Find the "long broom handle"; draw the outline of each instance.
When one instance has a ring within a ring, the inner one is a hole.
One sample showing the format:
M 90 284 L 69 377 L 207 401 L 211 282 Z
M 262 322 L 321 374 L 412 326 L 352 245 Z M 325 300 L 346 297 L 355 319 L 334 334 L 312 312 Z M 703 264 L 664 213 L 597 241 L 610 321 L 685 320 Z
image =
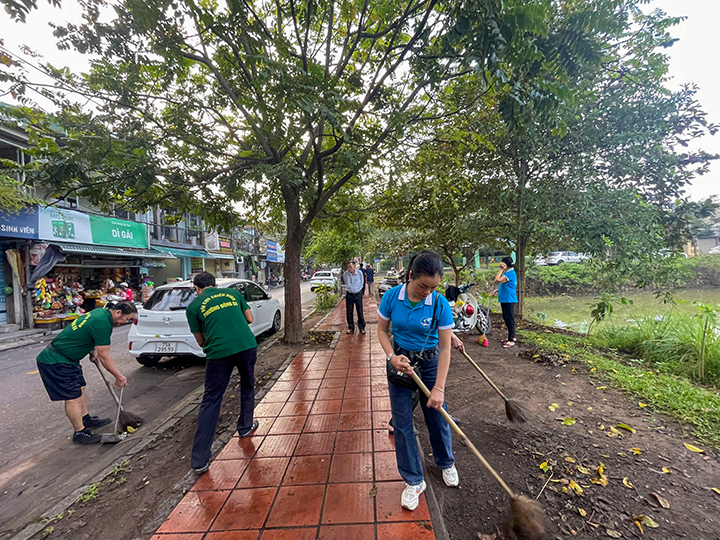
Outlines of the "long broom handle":
M 457 425 L 445 409 L 441 407 L 439 411 L 452 428 L 462 439 L 484 466 L 513 500 L 515 495 L 511 488 L 505 482 L 477 449 L 464 433 Z M 423 382 L 414 371 L 410 371 L 410 375 L 426 396 L 430 398 L 430 392 Z
M 465 351 L 461 351 L 463 355 L 476 369 L 482 376 L 493 388 L 506 402 L 510 400 L 505 395 L 493 382 L 478 365 Z
M 94 363 L 99 372 L 102 379 L 112 395 L 118 407 L 121 407 L 121 403 L 118 399 L 117 395 L 102 371 L 98 362 L 98 361 L 91 358 L 91 362 Z

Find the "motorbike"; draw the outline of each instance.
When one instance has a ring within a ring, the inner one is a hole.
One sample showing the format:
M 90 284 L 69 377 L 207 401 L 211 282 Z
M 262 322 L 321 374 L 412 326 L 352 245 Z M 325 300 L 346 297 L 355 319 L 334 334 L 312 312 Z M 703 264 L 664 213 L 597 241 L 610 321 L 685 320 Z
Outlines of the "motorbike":
M 268 278 L 266 283 L 268 287 L 273 287 L 280 286 L 281 282 L 281 278 L 280 278 L 276 276 L 272 275 Z
M 311 275 L 306 272 L 303 272 L 301 276 L 301 280 L 304 281 L 308 281 L 311 279 Z
M 400 274 L 391 273 L 389 272 L 383 280 L 378 284 L 377 291 L 378 298 L 382 298 L 385 293 L 392 288 L 400 285 Z
M 475 327 L 480 334 L 487 334 L 490 330 L 489 306 L 485 311 L 474 296 L 469 291 L 474 284 L 464 284 L 459 287 L 453 286 L 449 286 L 446 291 L 445 295 L 451 307 L 453 318 L 453 326 L 452 331 L 456 333 L 468 333 Z

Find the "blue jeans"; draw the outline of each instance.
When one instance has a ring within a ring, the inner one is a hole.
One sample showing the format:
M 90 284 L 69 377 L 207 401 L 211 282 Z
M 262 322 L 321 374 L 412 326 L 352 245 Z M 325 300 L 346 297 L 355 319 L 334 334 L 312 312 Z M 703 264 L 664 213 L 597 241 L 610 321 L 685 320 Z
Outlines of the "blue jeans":
M 420 485 L 424 478 L 421 458 L 413 426 L 413 390 L 402 387 L 388 382 L 393 424 L 395 435 L 395 450 L 399 473 L 406 483 L 410 485 Z M 427 396 L 420 390 L 420 402 L 428 430 L 434 458 L 436 463 L 442 470 L 453 466 L 455 461 L 452 452 L 451 428 L 439 411 L 427 407 Z M 434 386 L 437 374 L 439 353 L 433 359 L 424 361 L 421 368 L 421 379 L 430 390 Z M 442 407 L 447 411 L 445 402 Z

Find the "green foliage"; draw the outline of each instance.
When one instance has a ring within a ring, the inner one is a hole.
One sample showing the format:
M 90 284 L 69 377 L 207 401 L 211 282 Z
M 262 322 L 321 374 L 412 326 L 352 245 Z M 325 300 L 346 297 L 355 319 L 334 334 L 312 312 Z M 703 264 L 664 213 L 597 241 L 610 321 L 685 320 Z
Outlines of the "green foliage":
M 649 366 L 660 371 L 714 384 L 720 387 L 720 339 L 715 330 L 718 320 L 718 308 L 696 302 L 697 314 L 686 314 L 674 309 L 661 318 L 644 318 L 629 326 L 602 330 L 593 337 L 593 342 L 599 345 L 625 350 L 642 359 Z
M 527 272 L 526 290 L 529 295 L 539 296 L 544 295 L 573 294 L 592 292 L 596 287 L 595 277 L 591 267 L 585 263 L 563 264 L 553 266 L 543 266 L 529 265 Z
M 322 285 L 316 289 L 316 297 L 315 301 L 316 311 L 321 312 L 327 312 L 334 308 L 337 304 L 340 296 L 336 293 L 336 289 L 328 286 Z
M 39 200 L 27 194 L 22 183 L 19 182 L 8 175 L 4 174 L 0 170 L 0 211 L 12 213 L 17 213 L 24 208 L 30 205 L 38 204 Z M 0 162 L 0 166 L 4 165 Z
M 536 354 L 550 353 L 559 354 L 583 363 L 596 370 L 595 374 L 611 384 L 641 399 L 659 412 L 667 413 L 684 423 L 694 426 L 694 434 L 700 439 L 720 448 L 720 394 L 716 391 L 699 387 L 681 377 L 654 372 L 635 365 L 628 365 L 631 360 L 606 349 L 608 343 L 603 343 L 599 333 L 591 338 L 586 338 L 576 335 L 538 333 L 520 330 L 522 341 L 536 347 Z M 604 351 L 593 349 L 590 343 L 602 346 Z
M 96 483 L 89 486 L 87 490 L 81 495 L 78 497 L 77 502 L 85 503 L 93 500 L 98 497 L 99 493 L 99 483 Z
M 692 271 L 692 276 L 688 281 L 697 286 L 711 286 L 716 287 L 720 286 L 720 255 L 702 255 L 700 256 L 686 259 L 687 272 Z

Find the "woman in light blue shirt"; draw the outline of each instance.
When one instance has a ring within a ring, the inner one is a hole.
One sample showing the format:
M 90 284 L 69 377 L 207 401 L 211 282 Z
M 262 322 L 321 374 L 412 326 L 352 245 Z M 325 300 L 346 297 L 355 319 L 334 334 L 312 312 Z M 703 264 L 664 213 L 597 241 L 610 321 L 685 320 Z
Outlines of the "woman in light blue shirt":
M 391 289 L 384 294 L 378 312 L 378 339 L 387 356 L 388 368 L 406 376 L 413 370 L 413 365 L 417 366 L 420 378 L 431 391 L 429 399 L 420 392 L 420 402 L 428 429 L 434 458 L 442 473 L 446 486 L 457 487 L 459 483 L 452 447 L 450 427 L 438 410 L 445 407 L 445 384 L 450 362 L 451 340 L 453 321 L 451 309 L 447 300 L 435 290 L 442 278 L 443 264 L 439 255 L 432 251 L 423 251 L 412 258 L 408 267 L 406 283 Z M 407 484 L 401 498 L 401 505 L 409 511 L 417 508 L 420 496 L 426 487 L 423 474 L 422 462 L 413 427 L 413 395 L 415 388 L 388 380 L 389 391 L 395 437 L 395 449 L 399 472 Z M 389 331 L 392 322 L 392 343 Z
M 515 311 L 515 306 L 518 301 L 517 296 L 517 278 L 512 258 L 504 257 L 500 264 L 500 269 L 495 279 L 498 289 L 498 300 L 501 305 L 503 318 L 508 330 L 508 338 L 502 340 L 504 348 L 509 348 L 515 346 L 516 334 Z

